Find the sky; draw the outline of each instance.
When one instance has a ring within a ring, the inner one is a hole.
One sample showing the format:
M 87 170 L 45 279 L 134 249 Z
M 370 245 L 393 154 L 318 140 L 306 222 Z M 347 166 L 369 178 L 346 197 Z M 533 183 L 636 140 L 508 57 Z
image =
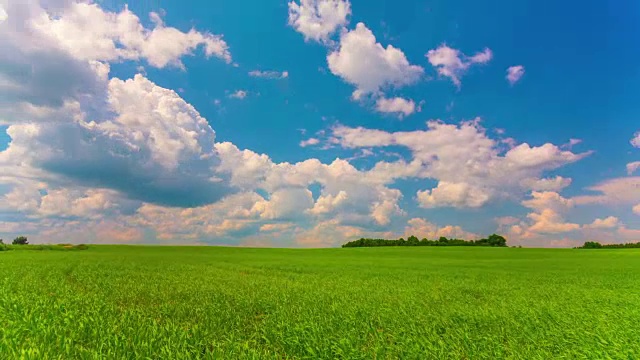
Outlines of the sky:
M 570 247 L 594 240 L 604 243 L 640 242 L 640 2 L 494 1 L 489 4 L 466 0 L 434 1 L 295 0 L 291 1 L 144 1 L 0 0 L 0 239 L 26 235 L 32 243 L 90 243 L 310 247 L 333 247 L 357 238 L 446 237 L 473 239 L 499 232 L 510 244 L 534 247 Z

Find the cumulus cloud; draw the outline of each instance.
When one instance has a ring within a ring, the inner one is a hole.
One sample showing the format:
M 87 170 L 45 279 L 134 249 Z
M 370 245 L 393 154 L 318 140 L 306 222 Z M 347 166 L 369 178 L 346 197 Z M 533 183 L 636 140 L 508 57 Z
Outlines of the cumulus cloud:
M 527 217 L 531 222 L 527 224 L 523 223 L 511 227 L 512 231 L 524 238 L 530 238 L 535 237 L 540 234 L 554 234 L 570 232 L 581 229 L 579 224 L 566 222 L 564 218 L 564 214 L 575 205 L 573 200 L 564 198 L 559 194 L 555 192 L 539 192 L 533 191 L 530 199 L 523 201 L 522 205 L 533 210 Z
M 430 190 L 420 191 L 416 192 L 419 205 L 424 208 L 430 208 L 446 206 L 461 208 L 476 208 L 481 207 L 487 203 L 491 197 L 490 190 L 484 189 L 465 183 L 451 183 L 444 181 L 440 181 L 435 189 Z
M 299 2 L 295 1 L 288 2 L 289 15 L 288 19 L 289 25 L 302 34 L 306 41 L 313 40 L 321 42 L 327 42 L 332 34 L 345 26 L 348 22 L 348 17 L 351 13 L 351 6 L 349 0 L 300 0 Z
M 581 205 L 595 204 L 618 205 L 632 205 L 640 203 L 640 177 L 623 177 L 608 180 L 586 189 L 592 192 L 596 192 L 598 194 L 577 196 L 573 198 L 576 204 Z
M 431 120 L 427 124 L 428 129 L 404 132 L 389 132 L 372 129 L 338 126 L 333 128 L 331 142 L 346 148 L 401 146 L 408 148 L 412 155 L 411 161 L 400 160 L 393 162 L 380 161 L 369 172 L 370 176 L 381 179 L 390 179 L 414 177 L 435 179 L 440 182 L 435 189 L 418 192 L 418 200 L 423 207 L 451 206 L 458 207 L 480 207 L 495 198 L 506 198 L 519 197 L 524 193 L 534 189 L 562 188 L 571 180 L 562 178 L 546 179 L 541 177 L 544 173 L 584 158 L 590 153 L 575 154 L 548 143 L 537 147 L 524 143 L 515 146 L 504 153 L 500 150 L 499 142 L 489 138 L 477 119 L 456 125 Z
M 525 72 L 524 66 L 520 65 L 516 65 L 518 66 L 512 66 L 507 69 L 507 73 L 506 78 L 511 85 L 513 85 L 519 81 L 523 76 Z
M 186 33 L 175 28 L 166 26 L 158 14 L 151 13 L 151 18 L 155 25 L 153 29 L 147 29 L 141 24 L 140 19 L 126 7 L 118 13 L 105 11 L 97 4 L 72 2 L 61 14 L 48 14 L 33 19 L 31 25 L 34 30 L 58 44 L 71 55 L 80 60 L 91 60 L 108 61 L 145 59 L 152 66 L 160 68 L 170 65 L 184 67 L 179 58 L 185 55 L 190 55 L 194 49 L 202 46 L 207 57 L 215 56 L 231 64 L 231 56 L 228 46 L 221 36 L 201 32 L 191 29 Z
M 241 100 L 247 97 L 248 93 L 246 90 L 237 90 L 235 91 L 229 95 L 230 98 L 237 99 Z
M 598 229 L 605 229 L 616 228 L 620 226 L 621 225 L 619 220 L 617 217 L 609 216 L 609 217 L 602 219 L 595 219 L 593 223 L 586 225 L 587 228 Z
M 634 136 L 630 142 L 632 146 L 637 147 L 635 148 L 640 148 L 640 132 L 637 132 Z
M 320 140 L 316 138 L 309 138 L 309 139 L 301 141 L 299 145 L 301 146 L 299 147 L 304 147 L 316 145 L 320 143 Z
M 451 48 L 445 44 L 443 44 L 435 49 L 429 50 L 426 56 L 431 65 L 435 67 L 439 75 L 449 77 L 457 87 L 461 87 L 461 78 L 472 65 L 477 64 L 486 64 L 492 59 L 493 55 L 491 50 L 487 48 L 480 52 L 472 56 L 467 56 L 463 54 L 459 50 Z
M 358 23 L 355 29 L 341 35 L 339 48 L 331 52 L 327 57 L 328 66 L 332 73 L 340 77 L 347 82 L 355 86 L 354 99 L 367 94 L 375 94 L 384 88 L 393 87 L 399 87 L 414 83 L 419 80 L 423 73 L 423 68 L 416 65 L 411 65 L 402 51 L 390 45 L 385 48 L 378 42 L 372 32 L 362 23 Z
M 440 227 L 422 218 L 413 218 L 407 221 L 407 225 L 404 232 L 404 237 L 415 236 L 420 239 L 425 238 L 433 240 L 442 237 L 462 239 L 468 240 L 479 239 L 479 235 L 465 231 L 459 226 L 448 225 L 443 227 Z
M 416 111 L 416 105 L 413 100 L 408 100 L 400 97 L 388 98 L 381 97 L 377 100 L 376 105 L 376 111 L 384 113 L 395 113 L 401 118 L 408 116 L 412 114 Z
M 628 163 L 626 166 L 627 171 L 628 175 L 631 175 L 640 168 L 640 161 L 635 161 L 637 162 Z
M 28 171 L 33 168 L 55 175 L 58 182 L 72 181 L 90 187 L 97 187 L 117 190 L 135 199 L 179 206 L 189 206 L 216 201 L 232 190 L 216 175 L 215 168 L 219 161 L 214 149 L 215 133 L 201 115 L 173 91 L 160 87 L 138 74 L 132 79 L 125 81 L 115 78 L 108 82 L 108 96 L 106 100 L 109 106 L 98 114 L 80 112 L 68 114 L 67 122 L 15 124 L 8 127 L 7 132 L 12 140 L 8 148 L 0 154 L 0 163 L 4 167 Z M 105 119 L 98 115 L 108 115 Z
M 289 74 L 288 71 L 284 71 L 280 72 L 278 71 L 268 71 L 255 70 L 248 72 L 249 76 L 253 77 L 269 79 L 283 79 L 288 78 Z

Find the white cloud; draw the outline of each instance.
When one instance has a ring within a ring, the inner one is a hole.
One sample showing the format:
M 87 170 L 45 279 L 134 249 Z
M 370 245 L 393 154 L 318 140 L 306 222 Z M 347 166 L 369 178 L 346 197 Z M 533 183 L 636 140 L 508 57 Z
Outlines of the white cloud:
M 513 85 L 519 81 L 525 73 L 525 69 L 523 65 L 518 65 L 516 66 L 512 66 L 507 69 L 507 73 L 506 78 L 511 85 Z
M 477 53 L 473 56 L 469 57 L 463 54 L 459 50 L 448 47 L 445 43 L 436 49 L 429 50 L 426 56 L 431 65 L 435 67 L 440 75 L 443 76 L 449 77 L 456 86 L 460 87 L 461 83 L 460 79 L 472 64 L 484 64 L 488 62 L 492 59 L 493 55 L 490 49 L 486 48 L 481 52 Z
M 595 219 L 593 223 L 586 225 L 585 227 L 593 229 L 605 229 L 616 228 L 620 226 L 621 225 L 619 219 L 616 217 L 610 216 L 604 219 Z
M 467 183 L 452 183 L 440 181 L 435 189 L 430 190 L 420 191 L 417 192 L 418 203 L 424 208 L 430 208 L 446 206 L 461 208 L 476 208 L 481 207 L 487 203 L 491 197 L 490 190 L 479 188 Z
M 393 133 L 379 130 L 338 126 L 333 129 L 333 136 L 329 141 L 347 148 L 402 146 L 411 150 L 412 158 L 409 162 L 402 160 L 391 162 L 379 161 L 369 172 L 370 176 L 383 180 L 412 177 L 437 179 L 439 183 L 435 190 L 419 192 L 419 200 L 422 206 L 431 207 L 440 206 L 473 207 L 481 206 L 495 198 L 518 198 L 531 189 L 558 189 L 567 185 L 571 180 L 557 177 L 552 179 L 541 178 L 544 173 L 584 158 L 590 153 L 577 154 L 561 150 L 558 146 L 547 144 L 533 147 L 525 143 L 515 146 L 502 155 L 499 143 L 489 138 L 477 119 L 459 125 L 447 124 L 437 121 L 428 121 L 426 131 L 419 130 Z
M 288 3 L 289 13 L 288 22 L 295 30 L 303 34 L 306 41 L 311 40 L 322 42 L 327 42 L 332 34 L 345 26 L 348 22 L 348 17 L 351 13 L 351 8 L 349 0 L 300 0 L 299 3 L 292 1 Z
M 523 181 L 523 185 L 535 191 L 551 191 L 558 192 L 572 184 L 572 178 L 565 178 L 561 176 L 557 176 L 552 178 L 534 179 L 526 179 Z
M 422 67 L 410 64 L 402 51 L 390 45 L 385 48 L 379 43 L 377 43 L 374 34 L 362 23 L 358 23 L 355 29 L 343 34 L 340 39 L 340 44 L 338 49 L 330 53 L 327 57 L 328 66 L 332 73 L 342 78 L 347 82 L 357 87 L 354 93 L 354 99 L 366 94 L 376 94 L 384 88 L 391 87 L 399 87 L 414 83 L 419 80 L 424 71 Z
M 141 24 L 140 19 L 126 7 L 119 13 L 105 11 L 97 4 L 73 2 L 60 14 L 35 17 L 31 23 L 33 29 L 55 42 L 77 59 L 107 61 L 146 59 L 150 65 L 160 68 L 170 65 L 183 67 L 180 57 L 191 54 L 197 47 L 202 46 L 207 57 L 215 56 L 231 64 L 231 56 L 226 43 L 220 35 L 199 32 L 194 29 L 184 32 L 172 27 L 165 26 L 158 14 L 152 12 L 150 16 L 155 24 L 154 29 L 147 29 Z
M 627 171 L 628 175 L 631 175 L 640 168 L 640 161 L 635 161 L 637 162 L 628 163 L 626 166 Z
M 555 192 L 538 192 L 534 191 L 531 193 L 532 199 L 523 201 L 522 205 L 535 211 L 526 216 L 531 220 L 531 224 L 527 226 L 523 224 L 514 225 L 522 229 L 523 237 L 534 237 L 538 234 L 555 234 L 568 232 L 580 229 L 580 225 L 573 223 L 565 222 L 563 216 L 569 209 L 573 208 L 575 204 L 573 200 L 564 198 L 559 194 Z
M 299 145 L 302 147 L 304 147 L 316 145 L 320 143 L 320 140 L 316 138 L 309 138 L 309 139 L 301 141 Z
M 640 148 L 640 131 L 636 133 L 630 142 L 632 145 L 633 146 L 637 148 Z
M 8 15 L 6 11 L 2 5 L 0 5 L 0 23 L 4 22 L 8 17 Z
M 377 100 L 376 105 L 376 109 L 378 112 L 389 113 L 396 113 L 401 118 L 413 114 L 416 110 L 416 106 L 413 100 L 408 100 L 400 97 L 388 98 L 381 97 Z
M 632 210 L 635 214 L 640 215 L 640 203 L 636 205 L 632 208 Z
M 600 194 L 577 196 L 572 199 L 579 205 L 596 204 L 617 205 L 630 205 L 640 203 L 640 177 L 621 177 L 607 180 L 595 186 L 586 189 L 593 192 L 597 192 Z
M 477 234 L 471 233 L 464 230 L 459 226 L 448 225 L 443 227 L 440 227 L 421 218 L 413 218 L 407 221 L 407 225 L 404 232 L 404 237 L 415 236 L 421 239 L 426 238 L 432 240 L 438 239 L 441 237 L 453 238 L 469 240 L 473 240 L 481 238 Z
M 84 112 L 77 108 L 70 108 L 66 117 L 55 122 L 15 124 L 8 127 L 7 132 L 11 139 L 9 147 L 0 154 L 0 166 L 9 169 L 15 169 L 14 174 L 34 174 L 45 172 L 47 181 L 64 182 L 72 181 L 86 186 L 117 190 L 134 199 L 184 206 L 215 201 L 230 191 L 227 184 L 216 177 L 215 170 L 218 158 L 214 150 L 215 133 L 201 115 L 173 91 L 159 87 L 138 73 L 134 78 L 125 81 L 115 78 L 110 80 L 107 86 L 108 94 L 106 98 L 87 103 L 87 107 L 98 111 Z
M 288 78 L 289 74 L 288 71 L 284 71 L 280 72 L 278 71 L 268 71 L 255 70 L 248 72 L 249 76 L 253 77 L 269 79 L 283 79 Z
M 228 96 L 231 98 L 238 99 L 240 99 L 241 100 L 247 97 L 248 93 L 246 90 L 237 90 Z

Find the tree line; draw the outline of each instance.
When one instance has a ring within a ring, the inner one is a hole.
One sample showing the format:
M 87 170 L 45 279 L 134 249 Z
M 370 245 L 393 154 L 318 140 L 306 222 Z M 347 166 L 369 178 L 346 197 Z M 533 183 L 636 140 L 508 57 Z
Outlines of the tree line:
M 493 234 L 486 238 L 475 240 L 449 239 L 445 237 L 441 237 L 437 240 L 430 240 L 426 238 L 420 240 L 415 236 L 411 236 L 407 239 L 401 238 L 397 240 L 377 239 L 363 238 L 346 243 L 342 245 L 343 248 L 352 247 L 371 247 L 394 246 L 483 246 L 506 247 L 506 239 L 499 235 Z
M 590 242 L 585 242 L 583 246 L 579 247 L 576 248 L 581 249 L 592 249 L 613 248 L 640 248 L 640 242 L 635 243 L 615 244 L 602 244 L 598 242 L 592 241 L 588 241 Z

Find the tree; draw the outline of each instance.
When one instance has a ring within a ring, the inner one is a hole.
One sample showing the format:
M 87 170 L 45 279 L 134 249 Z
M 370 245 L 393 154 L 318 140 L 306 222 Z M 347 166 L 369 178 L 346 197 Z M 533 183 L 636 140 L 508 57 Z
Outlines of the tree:
M 489 236 L 488 241 L 489 245 L 492 246 L 506 246 L 506 240 L 505 238 L 501 236 L 496 234 L 493 234 Z
M 28 242 L 27 237 L 23 236 L 19 236 L 14 239 L 12 243 L 14 245 L 28 245 Z

